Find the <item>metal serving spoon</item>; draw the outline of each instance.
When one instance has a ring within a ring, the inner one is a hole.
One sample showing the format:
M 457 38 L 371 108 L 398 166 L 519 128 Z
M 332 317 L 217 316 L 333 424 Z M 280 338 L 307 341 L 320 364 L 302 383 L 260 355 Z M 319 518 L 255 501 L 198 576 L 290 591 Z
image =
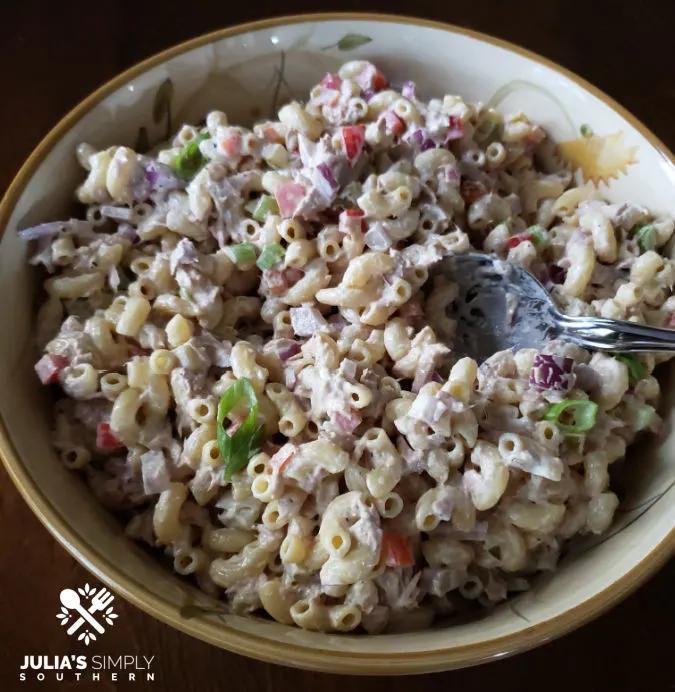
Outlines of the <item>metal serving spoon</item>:
M 458 285 L 459 292 L 449 316 L 458 322 L 452 349 L 482 362 L 497 351 L 512 348 L 540 348 L 543 342 L 553 339 L 561 339 L 595 351 L 629 352 L 650 351 L 675 351 L 675 331 L 611 319 L 591 317 L 572 317 L 565 315 L 558 310 L 544 286 L 524 268 L 491 255 L 469 253 L 446 258 L 435 266 L 433 272 L 440 273 Z

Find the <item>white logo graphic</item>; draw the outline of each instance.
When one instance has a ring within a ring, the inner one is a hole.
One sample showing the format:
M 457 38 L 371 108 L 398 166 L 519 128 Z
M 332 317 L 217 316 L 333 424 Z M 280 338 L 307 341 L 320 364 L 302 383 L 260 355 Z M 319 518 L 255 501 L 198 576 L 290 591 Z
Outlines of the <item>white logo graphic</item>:
M 87 647 L 91 641 L 96 641 L 97 637 L 92 630 L 102 634 L 106 631 L 100 621 L 93 617 L 94 613 L 100 612 L 102 620 L 110 626 L 114 625 L 114 621 L 118 616 L 111 605 L 114 597 L 106 588 L 101 587 L 98 591 L 87 583 L 84 588 L 72 589 L 65 589 L 60 592 L 61 612 L 56 616 L 60 621 L 62 626 L 70 625 L 67 630 L 67 635 L 72 635 L 80 631 L 77 639 L 84 642 Z

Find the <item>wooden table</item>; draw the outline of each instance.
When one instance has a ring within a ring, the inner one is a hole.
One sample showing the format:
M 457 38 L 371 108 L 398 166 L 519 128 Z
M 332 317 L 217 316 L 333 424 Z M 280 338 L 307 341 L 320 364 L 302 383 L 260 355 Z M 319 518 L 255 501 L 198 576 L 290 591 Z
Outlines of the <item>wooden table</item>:
M 517 691 L 552 690 L 656 692 L 675 688 L 672 642 L 675 634 L 675 561 L 619 607 L 572 635 L 526 654 L 478 668 L 417 678 L 386 679 L 350 678 L 309 673 L 263 664 L 218 650 L 167 627 L 118 599 L 119 621 L 94 653 L 154 656 L 155 683 L 19 683 L 18 668 L 26 654 L 65 655 L 80 650 L 70 646 L 55 617 L 60 589 L 96 581 L 56 543 L 24 504 L 3 470 L 0 475 L 0 583 L 0 690 L 106 690 L 157 689 L 184 692 L 302 690 L 336 692 L 341 689 L 396 692 L 413 686 L 418 690 L 448 689 Z M 308 11 L 364 9 L 357 0 L 317 4 L 296 0 L 285 5 L 260 2 L 250 4 L 208 0 L 193 2 L 125 0 L 5 0 L 0 3 L 0 84 L 2 88 L 0 190 L 4 190 L 26 156 L 57 120 L 98 85 L 139 60 L 184 39 L 231 24 L 276 14 Z M 620 101 L 657 133 L 671 148 L 675 148 L 675 83 L 672 78 L 674 4 L 654 1 L 598 3 L 556 0 L 450 3 L 418 0 L 414 3 L 370 1 L 369 8 L 444 20 L 497 35 L 537 51 L 579 73 Z

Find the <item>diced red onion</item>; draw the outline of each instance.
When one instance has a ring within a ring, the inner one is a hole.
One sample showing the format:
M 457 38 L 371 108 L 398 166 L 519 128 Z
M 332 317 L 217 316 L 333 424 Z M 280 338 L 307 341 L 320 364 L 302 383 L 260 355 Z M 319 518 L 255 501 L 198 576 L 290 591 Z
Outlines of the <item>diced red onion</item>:
M 92 225 L 88 222 L 82 220 L 73 219 L 63 222 L 59 221 L 55 222 L 49 222 L 24 229 L 18 232 L 19 237 L 28 241 L 50 238 L 60 232 L 88 235 L 93 233 Z
M 432 376 L 431 381 L 438 383 L 443 383 L 443 379 L 437 371 L 435 371 Z
M 186 182 L 178 178 L 170 167 L 157 161 L 151 160 L 145 166 L 145 179 L 153 191 L 168 191 L 186 188 Z
M 338 411 L 335 414 L 335 421 L 344 432 L 351 433 L 361 424 L 362 420 L 361 415 L 355 412 L 345 413 Z
M 133 217 L 133 209 L 126 207 L 118 207 L 110 205 L 104 205 L 100 207 L 100 215 L 120 221 L 130 221 Z
M 411 100 L 416 100 L 416 86 L 414 82 L 410 81 L 406 81 L 402 86 L 401 91 L 401 95 L 405 98 Z
M 288 288 L 285 278 L 284 272 L 280 270 L 268 270 L 263 272 L 263 278 L 271 296 L 279 296 L 284 294 Z
M 422 387 L 430 381 L 435 369 L 435 359 L 430 359 L 425 362 L 421 360 L 416 371 L 412 386 L 412 391 L 415 393 L 419 392 Z
M 157 450 L 150 450 L 141 456 L 141 468 L 144 491 L 146 495 L 153 495 L 161 493 L 170 486 L 171 480 L 167 467 L 164 452 Z
M 339 187 L 339 186 L 331 170 L 328 165 L 324 161 L 317 166 L 317 170 L 319 171 L 329 184 L 332 191 L 336 191 Z
M 430 425 L 434 425 L 440 418 L 443 412 L 447 410 L 442 401 L 435 397 L 427 394 L 422 394 L 417 396 L 409 410 L 408 415 L 424 422 Z
M 367 102 L 368 102 L 372 99 L 376 92 L 374 90 L 370 89 L 366 89 L 362 94 L 362 98 Z
M 426 469 L 425 468 L 422 453 L 417 450 L 413 450 L 403 436 L 399 436 L 397 446 L 398 450 L 402 457 L 406 462 L 409 471 L 413 473 L 419 473 Z
M 539 353 L 535 356 L 530 374 L 530 384 L 535 388 L 544 390 L 547 389 L 559 391 L 567 391 L 574 385 L 575 377 L 572 372 L 574 365 L 574 359 L 555 355 Z
M 338 314 L 332 316 L 327 320 L 332 330 L 340 334 L 349 324 L 342 315 Z
M 316 144 L 300 133 L 298 136 L 298 149 L 303 166 L 310 167 L 312 164 L 316 150 Z
M 293 307 L 289 309 L 292 327 L 294 332 L 297 336 L 306 336 L 311 337 L 316 331 L 328 331 L 328 325 L 325 319 L 317 309 L 310 304 L 305 304 L 300 307 Z
M 364 238 L 365 243 L 372 251 L 387 251 L 392 245 L 392 240 L 387 233 L 382 224 L 376 222 L 365 235 Z
M 294 370 L 289 367 L 284 370 L 284 379 L 286 387 L 289 391 L 293 391 L 297 383 L 297 376 Z
M 445 177 L 447 182 L 454 183 L 458 183 L 460 180 L 460 176 L 456 166 L 454 165 L 449 165 L 444 167 L 445 169 Z
M 457 139 L 460 139 L 464 136 L 465 132 L 464 126 L 460 118 L 456 116 L 449 116 L 448 123 L 448 130 L 446 134 L 446 142 L 453 141 Z
M 293 341 L 293 342 L 279 349 L 278 354 L 280 360 L 284 362 L 301 352 L 301 345 L 297 342 Z
M 304 271 L 300 269 L 291 267 L 284 271 L 284 277 L 286 282 L 288 286 L 292 286 L 302 279 L 304 275 Z
M 138 240 L 137 230 L 129 224 L 123 223 L 118 225 L 117 232 L 118 236 L 124 239 L 134 242 Z
M 358 364 L 353 360 L 348 358 L 343 360 L 340 366 L 340 370 L 344 377 L 352 379 L 356 378 Z

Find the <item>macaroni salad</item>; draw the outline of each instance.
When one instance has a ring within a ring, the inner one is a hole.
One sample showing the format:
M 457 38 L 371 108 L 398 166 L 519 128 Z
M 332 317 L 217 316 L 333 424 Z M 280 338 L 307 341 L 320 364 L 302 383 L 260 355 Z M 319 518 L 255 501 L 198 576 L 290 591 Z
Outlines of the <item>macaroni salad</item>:
M 659 384 L 651 372 L 668 355 L 612 356 L 554 341 L 537 350 L 497 352 L 482 364 L 453 355 L 450 310 L 459 290 L 446 280 L 429 279 L 429 269 L 445 256 L 479 249 L 525 266 L 545 284 L 563 311 L 675 327 L 675 265 L 661 253 L 674 228 L 639 206 L 607 203 L 592 187 L 575 187 L 545 132 L 522 113 L 505 115 L 450 95 L 423 101 L 410 81 L 395 91 L 374 64 L 355 60 L 313 87 L 307 104 L 288 103 L 273 120 L 247 128 L 230 125 L 223 112 L 210 112 L 202 126 L 183 125 L 171 143 L 146 156 L 119 145 L 99 151 L 83 143 L 76 153 L 88 176 L 76 192 L 87 217 L 38 225 L 20 233 L 35 246 L 30 261 L 47 268 L 46 299 L 38 315 L 38 337 L 43 353 L 35 368 L 44 385 L 59 384 L 65 396 L 56 405 L 53 443 L 64 465 L 81 473 L 99 500 L 127 520 L 127 535 L 164 552 L 179 575 L 191 575 L 206 593 L 225 599 L 238 614 L 264 610 L 278 622 L 318 631 L 399 631 L 427 627 L 434 618 L 462 612 L 473 603 L 489 607 L 528 587 L 532 574 L 554 568 L 566 541 L 577 534 L 606 532 L 619 502 L 610 488 L 610 467 L 641 431 L 659 431 Z

